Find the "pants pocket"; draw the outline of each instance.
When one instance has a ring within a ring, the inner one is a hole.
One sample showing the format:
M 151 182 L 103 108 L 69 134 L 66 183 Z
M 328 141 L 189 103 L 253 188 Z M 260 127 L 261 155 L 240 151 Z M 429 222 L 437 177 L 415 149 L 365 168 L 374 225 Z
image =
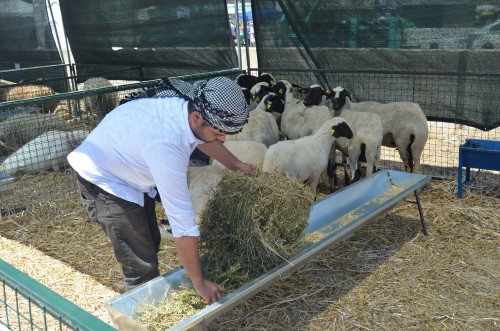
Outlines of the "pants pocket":
M 92 221 L 97 221 L 97 211 L 95 201 L 86 199 L 84 195 L 82 193 L 81 196 L 81 200 L 86 211 L 89 217 Z

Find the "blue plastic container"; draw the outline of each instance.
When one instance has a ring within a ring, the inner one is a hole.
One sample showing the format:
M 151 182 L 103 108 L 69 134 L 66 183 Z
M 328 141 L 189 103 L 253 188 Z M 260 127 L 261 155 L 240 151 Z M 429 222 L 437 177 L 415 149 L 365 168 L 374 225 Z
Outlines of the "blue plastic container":
M 457 194 L 458 198 L 462 198 L 463 186 L 470 184 L 470 168 L 486 169 L 491 170 L 500 170 L 500 141 L 491 140 L 469 139 L 464 144 L 459 147 L 458 183 L 458 189 Z M 466 169 L 465 181 L 462 181 L 463 171 L 464 166 Z

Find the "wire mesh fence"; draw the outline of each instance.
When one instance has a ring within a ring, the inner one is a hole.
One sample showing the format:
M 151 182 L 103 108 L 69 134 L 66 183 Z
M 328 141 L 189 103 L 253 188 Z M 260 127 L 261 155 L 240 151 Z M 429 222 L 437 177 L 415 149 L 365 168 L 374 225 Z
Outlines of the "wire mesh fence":
M 63 202 L 69 194 L 76 190 L 75 176 L 51 176 L 53 174 L 73 173 L 66 161 L 66 156 L 80 144 L 105 115 L 118 105 L 119 101 L 127 95 L 148 86 L 156 84 L 159 80 L 130 83 L 117 80 L 108 80 L 101 77 L 84 78 L 77 85 L 78 91 L 54 94 L 32 98 L 27 95 L 24 99 L 0 103 L 0 217 L 28 212 L 41 204 L 53 204 L 59 201 Z M 233 79 L 242 71 L 231 70 L 176 77 L 189 81 L 217 76 L 227 76 Z M 45 111 L 49 105 L 57 105 L 52 111 Z M 86 86 L 90 79 L 92 84 Z
M 408 72 L 402 73 L 386 71 L 365 71 L 319 70 L 269 69 L 262 68 L 249 70 L 254 75 L 265 72 L 271 73 L 276 80 L 285 80 L 303 87 L 319 84 L 326 88 L 341 86 L 349 90 L 354 102 L 365 101 L 375 101 L 383 103 L 401 101 L 418 102 L 428 119 L 429 136 L 422 157 L 422 172 L 440 178 L 456 179 L 457 173 L 459 146 L 469 138 L 495 140 L 500 140 L 500 130 L 496 115 L 500 106 L 500 97 L 492 91 L 500 89 L 500 75 L 458 74 L 432 74 L 424 72 Z M 384 168 L 404 171 L 404 166 L 396 149 L 383 146 L 380 166 Z M 304 95 L 296 93 L 295 97 L 304 99 Z M 331 86 L 326 86 L 326 82 L 330 82 Z

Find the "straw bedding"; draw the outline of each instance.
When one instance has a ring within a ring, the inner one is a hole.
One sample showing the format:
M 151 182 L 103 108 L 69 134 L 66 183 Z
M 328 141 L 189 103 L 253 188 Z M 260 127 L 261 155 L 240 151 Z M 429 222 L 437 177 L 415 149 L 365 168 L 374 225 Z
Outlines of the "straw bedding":
M 388 213 L 371 222 L 368 226 L 333 247 L 281 281 L 212 322 L 208 328 L 212 330 L 346 330 L 350 329 L 385 330 L 491 330 L 500 328 L 500 291 L 500 204 L 498 199 L 500 184 L 499 175 L 489 175 L 484 183 L 479 183 L 480 191 L 467 188 L 462 200 L 456 199 L 456 182 L 432 181 L 420 194 L 429 232 L 427 237 L 422 235 L 416 206 L 403 202 Z M 14 195 L 0 197 L 1 205 L 13 205 L 12 201 L 27 201 L 24 212 L 0 220 L 0 251 L 3 259 L 105 321 L 110 322 L 103 303 L 123 291 L 120 269 L 112 254 L 111 248 L 99 226 L 89 221 L 79 203 L 73 172 L 25 176 L 17 182 Z M 161 272 L 167 272 L 179 264 L 172 243 L 164 239 L 159 255 Z M 57 268 L 50 267 L 57 262 Z

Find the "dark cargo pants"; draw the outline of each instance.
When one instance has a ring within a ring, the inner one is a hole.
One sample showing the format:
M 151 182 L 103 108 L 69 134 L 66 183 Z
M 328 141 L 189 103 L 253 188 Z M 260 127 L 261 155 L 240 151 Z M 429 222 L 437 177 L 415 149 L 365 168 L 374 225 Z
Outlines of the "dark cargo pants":
M 77 183 L 81 193 L 81 200 L 90 218 L 101 225 L 111 242 L 116 259 L 121 264 L 127 291 L 158 276 L 159 276 L 158 261 L 157 254 L 159 250 L 161 238 L 155 211 L 155 200 L 144 193 L 144 207 L 117 197 L 105 191 L 77 175 Z

